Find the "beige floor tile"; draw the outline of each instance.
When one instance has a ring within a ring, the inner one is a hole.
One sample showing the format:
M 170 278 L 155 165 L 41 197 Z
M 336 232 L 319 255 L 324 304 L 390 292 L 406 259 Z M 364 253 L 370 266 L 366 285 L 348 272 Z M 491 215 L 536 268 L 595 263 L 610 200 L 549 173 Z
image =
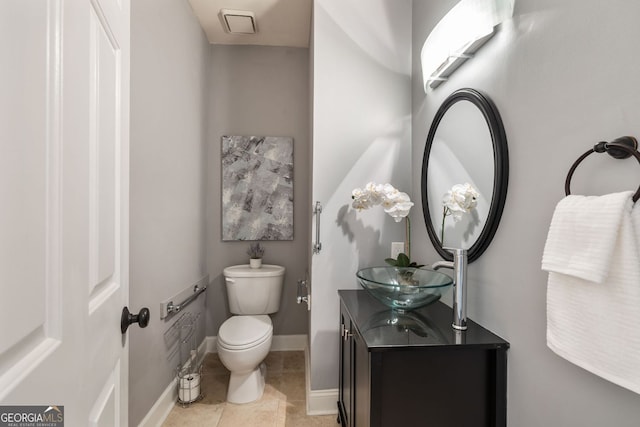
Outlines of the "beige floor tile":
M 283 372 L 305 372 L 305 361 L 304 352 L 300 351 L 283 352 Z
M 203 364 L 203 373 L 220 374 L 224 374 L 229 372 L 224 366 L 220 360 L 217 353 L 208 353 L 205 357 Z
M 176 405 L 162 427 L 199 427 L 203 426 L 220 427 L 264 427 L 322 427 L 337 426 L 335 415 L 321 416 L 306 416 L 306 409 L 304 352 L 271 352 L 265 360 L 267 371 L 265 391 L 261 399 L 252 403 L 241 405 L 226 403 L 226 394 L 230 373 L 220 361 L 217 354 L 208 354 L 203 363 L 202 389 L 203 399 L 184 408 Z
M 227 403 L 224 408 L 222 415 L 217 427 L 238 427 L 242 426 L 263 427 L 274 427 L 277 421 L 279 400 L 271 400 L 261 401 L 240 405 Z
M 184 408 L 178 405 L 176 405 L 162 425 L 162 427 L 178 427 L 191 426 L 195 427 L 206 426 L 217 426 L 222 415 L 225 404 L 209 405 L 204 405 L 196 403 Z
M 228 374 L 216 375 L 204 373 L 202 377 L 202 385 L 201 383 L 203 398 L 202 403 L 208 404 L 225 403 L 227 390 L 230 375 Z
M 283 394 L 287 396 L 287 400 L 292 401 L 305 400 L 306 398 L 305 394 L 306 390 L 305 377 L 304 372 L 294 372 L 290 373 L 284 374 L 283 375 L 280 380 L 279 389 Z
M 320 427 L 337 426 L 337 415 L 315 416 L 310 416 L 306 415 L 306 408 L 304 402 L 287 402 L 286 409 L 286 419 L 284 427 Z
M 286 402 L 287 396 L 280 390 L 279 381 L 277 385 L 272 381 L 267 380 L 267 381 L 263 395 L 261 399 L 262 401 L 271 400 L 285 400 Z
M 287 352 L 275 351 L 269 353 L 265 359 L 264 363 L 266 364 L 268 373 L 277 374 L 282 373 L 283 369 L 283 353 Z
M 285 400 L 281 400 L 280 399 L 277 414 L 275 427 L 285 427 L 286 425 L 287 409 L 287 401 Z

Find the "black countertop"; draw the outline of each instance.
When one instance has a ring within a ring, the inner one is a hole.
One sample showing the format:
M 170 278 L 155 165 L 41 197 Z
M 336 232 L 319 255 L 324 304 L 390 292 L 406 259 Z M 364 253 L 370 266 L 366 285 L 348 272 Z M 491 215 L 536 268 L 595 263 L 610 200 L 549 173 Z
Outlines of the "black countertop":
M 452 309 L 440 301 L 424 307 L 403 313 L 393 311 L 372 297 L 364 290 L 339 290 L 338 293 L 355 325 L 370 351 L 384 351 L 403 347 L 407 349 L 430 347 L 440 347 L 473 346 L 481 348 L 509 348 L 509 343 L 498 336 L 469 319 L 467 324 L 469 328 L 465 331 L 456 331 L 451 327 L 452 319 Z

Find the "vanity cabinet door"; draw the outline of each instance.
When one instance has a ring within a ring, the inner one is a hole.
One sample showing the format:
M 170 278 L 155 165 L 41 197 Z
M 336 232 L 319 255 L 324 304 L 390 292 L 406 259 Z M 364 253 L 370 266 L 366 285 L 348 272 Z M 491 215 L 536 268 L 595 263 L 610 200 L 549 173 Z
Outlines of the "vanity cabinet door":
M 352 351 L 353 341 L 351 338 L 352 322 L 341 304 L 340 317 L 340 329 L 341 333 L 340 340 L 340 356 L 339 387 L 338 416 L 340 424 L 344 427 L 354 427 L 352 418 L 354 401 L 353 398 L 353 366 Z
M 339 400 L 338 404 L 339 420 L 343 427 L 370 427 L 370 353 L 364 340 L 356 328 L 354 323 L 341 305 L 340 322 L 341 337 L 340 352 Z
M 354 375 L 352 400 L 354 404 L 353 407 L 353 415 L 352 424 L 356 427 L 369 427 L 371 424 L 370 415 L 371 403 L 370 370 L 370 353 L 364 340 L 355 327 L 351 338 L 352 344 L 352 368 Z

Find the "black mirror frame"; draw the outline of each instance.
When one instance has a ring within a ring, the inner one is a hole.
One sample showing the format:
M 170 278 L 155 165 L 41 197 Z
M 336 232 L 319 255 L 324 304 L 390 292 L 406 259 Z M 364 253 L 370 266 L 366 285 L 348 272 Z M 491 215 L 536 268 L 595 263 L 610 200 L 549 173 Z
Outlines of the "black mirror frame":
M 474 104 L 482 113 L 487 122 L 492 140 L 494 155 L 494 181 L 491 202 L 486 223 L 478 238 L 468 250 L 468 262 L 473 262 L 487 249 L 497 230 L 505 204 L 507 192 L 509 171 L 508 149 L 505 131 L 500 115 L 496 107 L 490 99 L 479 91 L 468 88 L 463 88 L 452 93 L 443 103 L 438 110 L 431 125 L 427 140 L 422 163 L 421 189 L 423 213 L 429 237 L 434 247 L 442 258 L 449 261 L 453 260 L 453 255 L 444 249 L 436 233 L 431 220 L 428 203 L 426 182 L 429 156 L 437 129 L 446 112 L 457 102 L 465 100 Z

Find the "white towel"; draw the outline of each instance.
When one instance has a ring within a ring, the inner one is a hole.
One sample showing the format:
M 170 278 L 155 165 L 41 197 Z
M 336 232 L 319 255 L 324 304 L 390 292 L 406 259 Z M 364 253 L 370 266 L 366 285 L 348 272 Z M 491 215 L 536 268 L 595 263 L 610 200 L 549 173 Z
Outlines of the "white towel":
M 561 273 L 601 284 L 608 274 L 623 213 L 630 211 L 632 204 L 632 192 L 623 192 L 600 196 L 567 196 L 559 202 L 553 215 L 542 259 L 542 269 L 550 272 Z
M 619 227 L 614 236 L 601 236 L 599 238 L 615 240 L 610 258 L 610 267 L 602 283 L 552 271 L 549 274 L 547 293 L 547 346 L 563 358 L 607 380 L 640 394 L 640 329 L 638 322 L 640 315 L 640 206 L 633 207 L 630 200 L 623 206 Z M 592 221 L 599 221 L 596 216 Z

